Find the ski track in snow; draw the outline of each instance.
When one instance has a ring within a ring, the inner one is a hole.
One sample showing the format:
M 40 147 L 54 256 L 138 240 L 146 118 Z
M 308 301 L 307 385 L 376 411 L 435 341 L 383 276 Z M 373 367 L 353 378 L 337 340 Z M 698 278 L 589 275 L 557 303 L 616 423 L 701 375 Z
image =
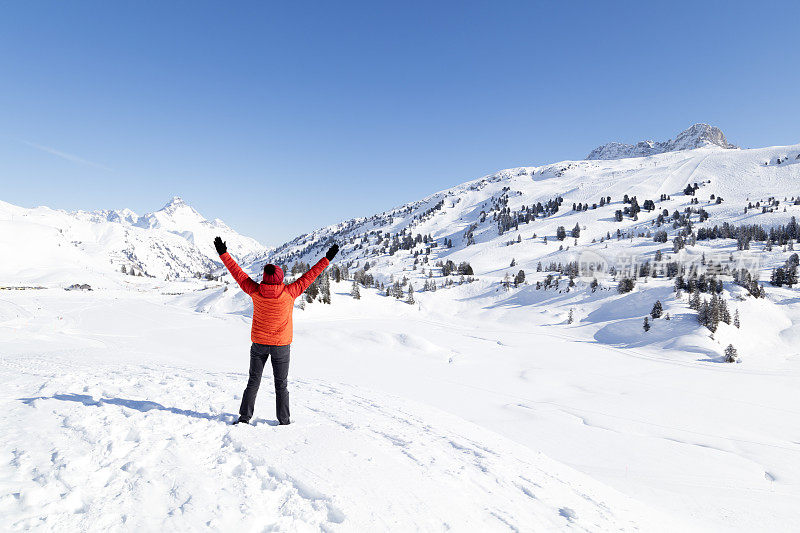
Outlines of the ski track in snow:
M 72 358 L 54 356 L 3 358 L 0 372 L 8 386 L 1 417 L 4 430 L 0 468 L 0 511 L 9 530 L 241 530 L 432 530 L 635 530 L 638 526 L 627 506 L 637 506 L 618 494 L 534 452 L 449 415 L 386 396 L 376 396 L 356 388 L 299 379 L 291 381 L 294 424 L 283 428 L 264 416 L 272 411 L 271 382 L 265 377 L 253 426 L 229 426 L 236 415 L 217 406 L 233 406 L 246 379 L 242 374 L 202 371 L 158 364 L 81 365 Z M 608 500 L 596 500 L 598 491 Z

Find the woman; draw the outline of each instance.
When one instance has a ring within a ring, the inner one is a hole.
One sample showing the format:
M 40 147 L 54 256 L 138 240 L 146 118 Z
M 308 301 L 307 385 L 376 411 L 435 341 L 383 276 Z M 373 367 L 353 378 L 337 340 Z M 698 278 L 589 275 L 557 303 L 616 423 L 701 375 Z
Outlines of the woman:
M 251 341 L 249 379 L 243 396 L 239 413 L 241 417 L 233 424 L 248 423 L 252 417 L 264 365 L 271 355 L 276 397 L 276 411 L 279 424 L 285 425 L 290 423 L 289 399 L 287 383 L 292 335 L 292 315 L 295 299 L 303 293 L 328 265 L 338 252 L 339 248 L 335 243 L 327 252 L 326 256 L 296 281 L 287 285 L 283 283 L 284 273 L 278 266 L 270 264 L 265 265 L 262 283 L 256 283 L 245 273 L 227 252 L 226 243 L 217 236 L 213 242 L 221 260 L 239 285 L 253 299 L 253 318 L 251 332 Z

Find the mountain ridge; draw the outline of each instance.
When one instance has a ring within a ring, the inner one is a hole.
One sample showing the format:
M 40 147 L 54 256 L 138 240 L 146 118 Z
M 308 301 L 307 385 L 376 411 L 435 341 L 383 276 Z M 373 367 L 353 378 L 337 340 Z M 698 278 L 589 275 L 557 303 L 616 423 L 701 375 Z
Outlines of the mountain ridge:
M 611 142 L 601 145 L 594 149 L 587 155 L 586 160 L 610 160 L 634 157 L 642 157 L 669 152 L 687 150 L 705 147 L 717 147 L 725 149 L 734 149 L 739 148 L 728 142 L 724 134 L 719 128 L 703 123 L 696 123 L 681 132 L 674 138 L 664 141 L 643 140 L 638 142 L 634 145 L 617 142 Z
M 498 239 L 500 222 L 517 215 L 503 210 L 546 206 L 549 201 L 562 197 L 566 203 L 598 204 L 601 197 L 612 196 L 612 202 L 598 207 L 594 217 L 613 218 L 625 195 L 657 201 L 662 195 L 683 197 L 687 184 L 702 183 L 712 192 L 730 201 L 713 208 L 722 209 L 731 220 L 741 219 L 746 197 L 764 199 L 777 194 L 793 194 L 793 184 L 800 176 L 800 144 L 762 148 L 732 150 L 701 148 L 666 152 L 647 158 L 625 158 L 613 161 L 601 160 L 564 161 L 538 166 L 509 168 L 469 181 L 371 216 L 354 218 L 311 231 L 254 257 L 251 267 L 254 273 L 265 260 L 285 265 L 296 261 L 311 262 L 335 241 L 343 245 L 339 260 L 362 265 L 364 261 L 398 264 L 398 259 L 386 252 L 385 240 L 369 238 L 369 244 L 363 240 L 365 234 L 401 235 L 410 232 L 428 235 L 439 244 L 452 241 L 454 246 L 446 252 L 439 248 L 436 256 L 451 256 L 454 261 L 469 260 L 471 254 L 466 245 L 471 237 L 479 243 Z M 541 211 L 530 222 L 536 222 L 538 236 L 554 237 L 557 221 L 572 228 L 575 223 L 568 208 L 546 215 Z M 682 210 L 687 206 L 680 202 L 672 202 L 665 207 L 674 205 Z M 587 215 L 575 215 L 582 225 Z M 781 218 L 777 212 L 764 218 Z M 620 227 L 629 226 L 627 219 Z
M 699 148 L 613 161 L 584 160 L 559 162 L 538 166 L 509 168 L 474 179 L 368 217 L 351 218 L 298 236 L 277 247 L 266 247 L 251 238 L 237 233 L 219 219 L 207 220 L 179 196 L 175 196 L 159 210 L 140 216 L 129 209 L 67 212 L 41 207 L 28 210 L 9 205 L 9 220 L 35 220 L 58 231 L 53 247 L 68 244 L 103 258 L 118 272 L 122 265 L 162 278 L 192 277 L 200 273 L 225 274 L 212 243 L 215 236 L 223 236 L 233 257 L 256 275 L 266 261 L 286 265 L 295 262 L 315 262 L 334 241 L 342 245 L 339 260 L 361 266 L 367 261 L 397 269 L 411 266 L 403 253 L 401 258 L 389 252 L 403 244 L 400 240 L 423 236 L 437 243 L 430 259 L 451 258 L 455 261 L 473 261 L 478 271 L 496 269 L 515 257 L 503 257 L 517 248 L 507 248 L 493 260 L 476 253 L 470 242 L 505 245 L 503 233 L 534 229 L 536 235 L 553 237 L 559 224 L 572 228 L 577 221 L 600 239 L 595 220 L 612 220 L 624 194 L 658 202 L 660 195 L 681 195 L 688 184 L 701 183 L 729 202 L 713 209 L 725 209 L 732 220 L 741 218 L 744 197 L 761 198 L 792 192 L 800 174 L 800 145 L 734 150 Z M 558 198 L 569 204 L 597 205 L 601 197 L 612 197 L 612 203 L 600 204 L 596 213 L 574 214 L 563 206 L 553 204 Z M 658 207 L 683 209 L 687 206 L 675 202 Z M 375 236 L 379 234 L 391 236 L 391 243 Z M 615 226 L 624 229 L 632 224 L 629 220 Z M 72 261 L 71 256 L 63 256 L 62 265 Z M 0 203 L 0 223 L 5 217 Z M 766 218 L 780 218 L 778 212 Z
M 9 225 L 7 244 L 23 252 L 6 261 L 5 269 L 0 269 L 9 284 L 23 280 L 52 283 L 70 280 L 88 280 L 98 284 L 112 273 L 131 272 L 161 279 L 187 278 L 209 273 L 219 269 L 221 264 L 213 244 L 214 237 L 220 235 L 231 247 L 231 254 L 240 262 L 267 249 L 253 238 L 241 235 L 219 219 L 209 221 L 179 197 L 174 197 L 163 208 L 140 216 L 130 209 L 83 211 L 67 211 L 41 206 L 28 209 L 0 201 L 0 225 Z

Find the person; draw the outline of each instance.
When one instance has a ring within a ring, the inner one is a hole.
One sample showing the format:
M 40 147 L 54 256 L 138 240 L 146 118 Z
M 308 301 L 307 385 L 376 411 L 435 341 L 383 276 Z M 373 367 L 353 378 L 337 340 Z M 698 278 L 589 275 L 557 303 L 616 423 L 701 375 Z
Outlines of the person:
M 303 293 L 325 269 L 338 252 L 339 247 L 335 244 L 327 251 L 326 255 L 297 280 L 290 284 L 283 284 L 284 274 L 281 268 L 272 264 L 265 264 L 262 283 L 257 283 L 248 276 L 227 252 L 227 245 L 217 236 L 213 242 L 221 260 L 243 291 L 253 299 L 253 317 L 252 321 L 249 378 L 242 398 L 238 420 L 233 423 L 249 423 L 253 415 L 255 401 L 260 384 L 264 365 L 271 355 L 276 398 L 276 412 L 279 424 L 286 425 L 290 423 L 289 397 L 287 383 L 292 335 L 292 315 L 295 299 Z

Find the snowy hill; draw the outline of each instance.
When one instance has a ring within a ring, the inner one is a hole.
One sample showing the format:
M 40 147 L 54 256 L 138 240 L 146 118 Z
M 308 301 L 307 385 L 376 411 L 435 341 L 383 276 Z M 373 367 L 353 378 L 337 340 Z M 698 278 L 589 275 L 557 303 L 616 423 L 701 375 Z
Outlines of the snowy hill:
M 608 160 L 648 156 L 667 152 L 687 150 L 698 148 L 715 146 L 725 149 L 733 149 L 738 147 L 728 143 L 721 129 L 705 124 L 695 124 L 678 134 L 676 138 L 661 142 L 649 140 L 641 141 L 633 145 L 616 142 L 611 142 L 600 146 L 591 151 L 586 160 Z
M 562 258 L 556 233 L 559 225 L 571 231 L 576 224 L 582 228 L 578 244 L 596 249 L 591 243 L 619 230 L 625 235 L 651 231 L 664 210 L 704 209 L 711 216 L 704 224 L 740 223 L 787 224 L 792 216 L 800 215 L 800 208 L 790 201 L 800 194 L 800 145 L 746 150 L 725 150 L 709 147 L 610 161 L 602 160 L 566 161 L 542 166 L 507 169 L 440 192 L 425 198 L 370 217 L 348 220 L 298 237 L 253 259 L 254 271 L 268 259 L 276 263 L 313 262 L 334 240 L 342 245 L 341 260 L 358 269 L 368 260 L 372 273 L 386 283 L 391 274 L 408 274 L 416 269 L 429 270 L 438 261 L 470 262 L 477 276 L 503 275 L 513 259 L 527 271 L 539 261 Z M 628 207 L 625 196 L 654 202 L 654 208 L 615 222 L 615 213 Z M 748 204 L 787 197 L 778 209 L 744 211 Z M 684 194 L 685 187 L 698 183 L 697 194 Z M 670 240 L 682 229 L 666 227 Z M 586 207 L 573 211 L 573 204 Z
M 9 285 L 20 284 L 82 283 L 103 284 L 119 282 L 121 269 L 159 278 L 189 277 L 219 269 L 220 262 L 212 243 L 214 236 L 219 235 L 235 246 L 233 252 L 239 259 L 264 251 L 265 247 L 253 239 L 239 234 L 219 220 L 208 221 L 179 198 L 174 198 L 165 207 L 158 211 L 141 216 L 127 209 L 117 211 L 69 212 L 42 207 L 27 209 L 0 202 L 0 242 L 6 250 L 15 250 L 0 266 L 0 283 Z

